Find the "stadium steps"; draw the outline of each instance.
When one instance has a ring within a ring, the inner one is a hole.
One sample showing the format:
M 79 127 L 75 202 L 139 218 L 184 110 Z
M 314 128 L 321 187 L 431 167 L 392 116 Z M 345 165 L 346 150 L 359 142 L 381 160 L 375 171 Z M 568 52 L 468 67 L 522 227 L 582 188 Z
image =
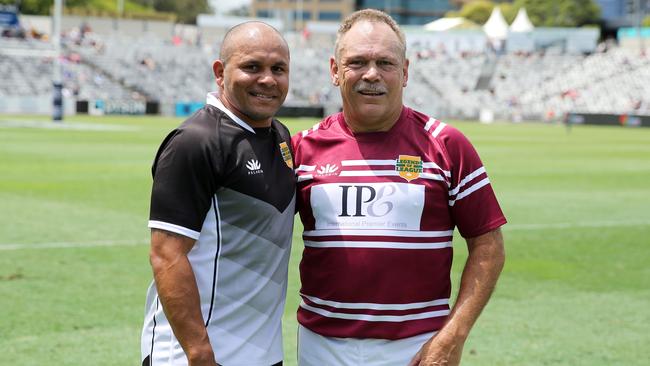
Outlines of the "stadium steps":
M 497 58 L 490 57 L 486 57 L 484 62 L 482 66 L 481 72 L 474 90 L 487 90 L 491 89 L 492 79 L 496 69 L 497 65 Z

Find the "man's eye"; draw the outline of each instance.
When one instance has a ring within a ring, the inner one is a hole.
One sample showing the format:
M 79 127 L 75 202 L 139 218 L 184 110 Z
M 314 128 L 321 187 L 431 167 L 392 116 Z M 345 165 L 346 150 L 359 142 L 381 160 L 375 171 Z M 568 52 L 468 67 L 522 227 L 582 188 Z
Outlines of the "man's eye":
M 246 65 L 242 67 L 245 71 L 252 72 L 257 72 L 259 70 L 259 66 L 257 65 Z

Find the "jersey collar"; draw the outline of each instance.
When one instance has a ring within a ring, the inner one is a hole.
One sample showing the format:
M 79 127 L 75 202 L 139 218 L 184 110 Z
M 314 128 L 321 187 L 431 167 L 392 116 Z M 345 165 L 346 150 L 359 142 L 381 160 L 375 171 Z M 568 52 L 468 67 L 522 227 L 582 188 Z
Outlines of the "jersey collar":
M 233 121 L 245 129 L 251 132 L 251 133 L 255 133 L 254 129 L 249 125 L 225 107 L 218 97 L 218 92 L 208 92 L 206 100 L 206 104 L 212 105 L 220 110 L 230 117 Z

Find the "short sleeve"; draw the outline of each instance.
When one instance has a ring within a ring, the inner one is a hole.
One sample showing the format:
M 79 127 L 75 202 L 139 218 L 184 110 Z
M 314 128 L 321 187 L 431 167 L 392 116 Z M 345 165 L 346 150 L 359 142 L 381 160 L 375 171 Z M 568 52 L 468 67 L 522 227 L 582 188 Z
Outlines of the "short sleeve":
M 152 169 L 153 179 L 151 198 L 149 227 L 171 231 L 194 239 L 198 239 L 205 217 L 211 206 L 216 187 L 217 167 L 214 162 L 219 155 L 214 145 L 200 129 L 185 128 L 176 130 L 169 134 L 160 146 Z
M 501 226 L 507 222 L 498 202 L 485 169 L 477 152 L 468 139 L 459 131 L 453 128 L 446 128 L 445 145 L 451 163 L 451 182 L 449 190 L 449 205 L 452 216 L 461 235 L 466 238 L 474 237 L 484 234 Z

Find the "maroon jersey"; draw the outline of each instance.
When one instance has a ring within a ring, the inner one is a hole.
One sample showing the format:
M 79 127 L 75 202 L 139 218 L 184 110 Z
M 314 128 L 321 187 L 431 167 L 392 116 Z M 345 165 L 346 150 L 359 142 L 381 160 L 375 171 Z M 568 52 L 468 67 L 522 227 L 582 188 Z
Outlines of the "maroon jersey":
M 479 156 L 468 140 L 456 129 L 404 106 L 399 119 L 389 132 L 352 133 L 346 124 L 342 113 L 330 116 L 311 129 L 295 135 L 292 140 L 295 153 L 299 212 L 304 226 L 303 238 L 305 246 L 300 267 L 302 301 L 297 314 L 300 324 L 321 335 L 335 337 L 398 339 L 440 329 L 449 313 L 450 279 L 453 231 L 456 226 L 463 237 L 474 237 L 490 231 L 506 223 Z

